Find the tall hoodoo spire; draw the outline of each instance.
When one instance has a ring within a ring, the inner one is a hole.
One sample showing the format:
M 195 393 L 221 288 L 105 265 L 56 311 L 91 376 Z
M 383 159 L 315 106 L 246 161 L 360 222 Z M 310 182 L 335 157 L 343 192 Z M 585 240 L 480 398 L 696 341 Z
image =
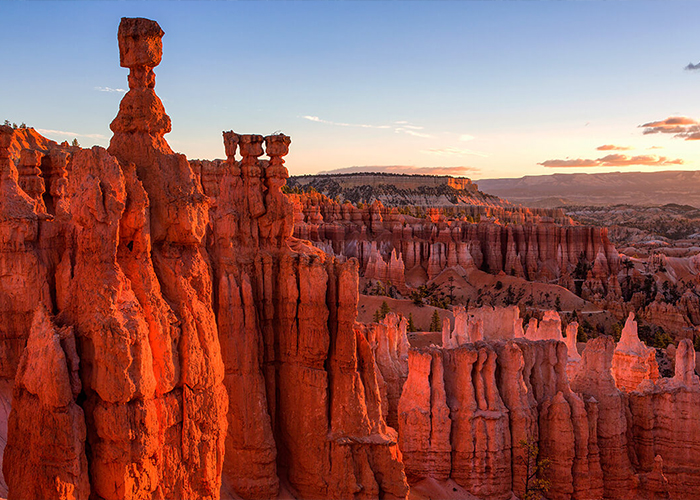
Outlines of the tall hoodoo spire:
M 120 66 L 131 69 L 128 77 L 129 91 L 121 101 L 119 113 L 109 128 L 116 133 L 146 133 L 161 136 L 171 131 L 171 122 L 160 100 L 155 93 L 155 74 L 153 70 L 162 60 L 162 38 L 164 33 L 157 22 L 142 18 L 122 18 L 118 32 Z

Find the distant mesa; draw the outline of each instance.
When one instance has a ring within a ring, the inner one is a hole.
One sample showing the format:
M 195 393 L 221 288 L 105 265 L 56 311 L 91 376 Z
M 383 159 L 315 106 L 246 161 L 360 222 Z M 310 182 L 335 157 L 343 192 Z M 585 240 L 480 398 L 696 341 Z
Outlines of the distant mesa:
M 476 174 L 481 170 L 477 168 L 464 166 L 450 167 L 439 166 L 433 167 L 421 167 L 402 165 L 386 165 L 382 166 L 356 166 L 340 168 L 327 171 L 322 171 L 318 173 L 331 175 L 359 173 L 378 173 L 399 174 L 422 175 L 446 175 L 460 177 Z
M 484 179 L 478 180 L 481 190 L 516 203 L 521 203 L 527 206 L 550 206 L 549 201 L 553 198 L 564 198 L 568 204 L 587 205 L 610 205 L 619 204 L 642 205 L 660 205 L 675 203 L 700 207 L 700 171 L 668 171 L 653 172 L 629 172 L 557 174 L 516 178 Z M 539 200 L 545 200 L 545 204 L 541 204 Z
M 508 203 L 493 196 L 488 195 L 478 190 L 478 186 L 468 178 L 443 175 L 418 175 L 378 172 L 376 173 L 354 173 L 318 175 L 306 175 L 289 177 L 288 186 L 293 189 L 298 188 L 304 190 L 313 189 L 327 196 L 354 203 L 372 203 L 377 200 L 386 206 L 398 206 L 413 205 L 435 207 L 462 205 L 484 205 L 501 206 Z

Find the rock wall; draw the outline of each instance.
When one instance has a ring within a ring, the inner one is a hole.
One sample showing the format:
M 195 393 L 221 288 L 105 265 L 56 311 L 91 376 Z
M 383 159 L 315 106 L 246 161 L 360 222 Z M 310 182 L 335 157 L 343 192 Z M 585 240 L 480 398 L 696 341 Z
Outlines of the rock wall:
M 595 436 L 591 439 L 590 430 L 597 422 L 591 421 L 584 400 L 570 390 L 566 374 L 567 352 L 564 344 L 553 341 L 532 342 L 519 339 L 489 343 L 481 342 L 452 349 L 412 349 L 409 354 L 409 376 L 399 404 L 399 434 L 407 475 L 411 478 L 451 478 L 479 498 L 510 498 L 511 492 L 521 495 L 525 493 L 527 466 L 526 443 L 539 445 L 540 459 L 546 457 L 552 461 L 551 471 L 552 485 L 547 498 L 598 498 L 602 491 L 602 477 Z
M 502 218 L 512 224 L 503 225 L 496 221 L 469 222 L 463 215 L 444 213 L 434 208 L 423 218 L 416 218 L 385 207 L 379 201 L 360 209 L 346 203 L 341 205 L 330 200 L 297 195 L 294 236 L 307 240 L 332 255 L 358 258 L 362 275 L 368 278 L 390 281 L 400 289 L 404 286 L 406 273 L 418 267 L 423 269 L 429 281 L 448 268 L 455 268 L 465 272 L 478 268 L 495 274 L 502 272 L 535 281 L 555 282 L 571 290 L 576 290 L 576 279 L 581 280 L 579 285 L 585 298 L 596 299 L 620 295 L 617 277 L 620 267 L 618 252 L 610 242 L 605 228 L 572 225 L 570 220 L 553 218 L 526 213 L 509 214 Z M 585 274 L 586 264 L 590 270 Z
M 676 369 L 674 378 L 662 378 L 656 381 L 646 380 L 639 385 L 638 390 L 629 394 L 630 416 L 634 450 L 638 461 L 638 469 L 647 475 L 653 474 L 656 469 L 662 469 L 664 481 L 651 482 L 652 485 L 666 494 L 666 498 L 700 498 L 700 416 L 697 411 L 700 404 L 700 381 L 694 372 L 696 354 L 689 340 L 683 340 L 679 345 L 676 356 Z M 666 482 L 668 489 L 663 489 Z
M 700 444 L 697 413 L 700 379 L 694 374 L 695 356 L 690 341 L 684 340 L 678 350 L 674 379 L 644 380 L 629 396 L 617 388 L 612 373 L 615 345 L 611 337 L 601 337 L 588 342 L 571 383 L 566 373 L 569 356 L 566 344 L 553 340 L 532 341 L 525 339 L 465 344 L 455 348 L 423 348 L 409 350 L 409 373 L 398 407 L 400 445 L 408 478 L 415 482 L 429 477 L 439 480 L 452 479 L 479 498 L 510 498 L 511 491 L 521 497 L 526 493 L 526 478 L 528 471 L 527 444 L 536 445 L 539 459 L 549 459 L 549 466 L 544 476 L 550 483 L 546 499 L 630 499 L 653 498 L 698 499 L 700 475 L 697 457 Z

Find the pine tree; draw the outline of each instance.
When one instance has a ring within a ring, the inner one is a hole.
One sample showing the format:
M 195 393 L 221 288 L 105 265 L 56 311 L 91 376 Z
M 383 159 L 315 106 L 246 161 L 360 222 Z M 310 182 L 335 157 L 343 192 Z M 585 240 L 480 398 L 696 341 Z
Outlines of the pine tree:
M 386 301 L 383 301 L 380 307 L 379 311 L 380 315 L 380 319 L 384 319 L 386 316 L 391 310 L 389 306 Z
M 431 320 L 429 330 L 432 332 L 438 332 L 442 330 L 441 320 L 439 314 L 437 310 L 435 310 L 431 318 Z
M 413 314 L 409 313 L 407 329 L 408 332 L 416 332 L 417 330 L 413 320 L 412 315 Z M 700 339 L 700 337 L 697 338 Z
M 81 146 L 80 145 L 78 141 L 77 138 L 74 138 L 71 144 L 71 146 L 77 147 Z

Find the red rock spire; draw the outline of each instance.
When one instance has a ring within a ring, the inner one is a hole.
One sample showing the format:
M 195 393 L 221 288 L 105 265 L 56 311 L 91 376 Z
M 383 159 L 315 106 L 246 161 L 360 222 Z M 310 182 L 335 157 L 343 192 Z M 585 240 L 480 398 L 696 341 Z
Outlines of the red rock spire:
M 160 100 L 155 93 L 155 74 L 153 70 L 162 60 L 162 37 L 164 33 L 158 24 L 154 21 L 142 18 L 122 18 L 118 32 L 118 37 L 120 56 L 120 66 L 131 69 L 128 77 L 129 91 L 121 101 L 119 113 L 109 127 L 115 134 L 124 133 L 145 133 L 161 136 L 171 131 L 171 122 Z

